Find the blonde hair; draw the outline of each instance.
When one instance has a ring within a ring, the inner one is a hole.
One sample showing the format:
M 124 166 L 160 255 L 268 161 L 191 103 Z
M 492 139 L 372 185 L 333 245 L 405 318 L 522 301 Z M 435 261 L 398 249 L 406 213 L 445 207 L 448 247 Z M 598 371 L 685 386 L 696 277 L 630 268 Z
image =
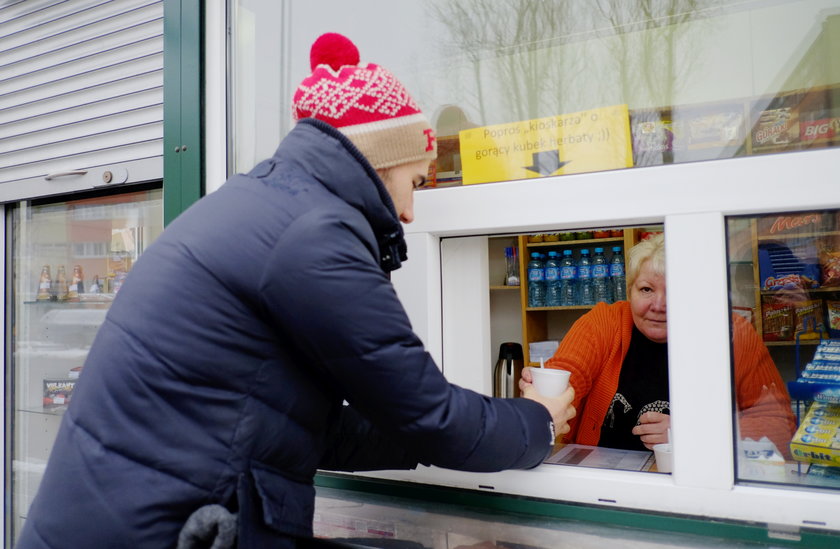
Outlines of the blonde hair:
M 641 241 L 631 248 L 628 253 L 627 276 L 627 283 L 628 287 L 632 287 L 638 275 L 642 265 L 649 260 L 652 271 L 657 274 L 665 276 L 665 259 L 664 232 Z

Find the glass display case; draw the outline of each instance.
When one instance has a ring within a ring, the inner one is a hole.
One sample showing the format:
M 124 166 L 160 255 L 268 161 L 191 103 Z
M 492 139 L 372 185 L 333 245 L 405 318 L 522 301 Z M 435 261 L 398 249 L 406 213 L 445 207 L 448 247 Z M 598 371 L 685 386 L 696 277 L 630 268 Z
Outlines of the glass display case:
M 10 336 L 6 360 L 11 383 L 7 384 L 7 402 L 11 403 L 11 473 L 12 528 L 17 533 L 40 482 L 64 412 L 71 400 L 88 351 L 113 299 L 135 261 L 163 229 L 161 188 L 145 188 L 116 194 L 79 195 L 71 199 L 22 201 L 7 210 L 7 233 L 10 246 L 11 271 L 7 275 L 7 325 Z
M 740 482 L 788 483 L 835 489 L 840 488 L 840 223 L 840 211 L 831 210 L 784 212 L 754 216 L 734 216 L 727 219 L 730 301 L 733 314 L 743 316 L 751 322 L 763 345 L 756 353 L 766 353 L 779 371 L 790 399 L 784 406 L 789 406 L 794 423 L 782 442 L 739 436 L 736 450 L 737 477 Z M 733 371 L 737 371 L 739 357 L 733 344 Z M 772 406 L 773 402 L 763 402 L 762 406 Z

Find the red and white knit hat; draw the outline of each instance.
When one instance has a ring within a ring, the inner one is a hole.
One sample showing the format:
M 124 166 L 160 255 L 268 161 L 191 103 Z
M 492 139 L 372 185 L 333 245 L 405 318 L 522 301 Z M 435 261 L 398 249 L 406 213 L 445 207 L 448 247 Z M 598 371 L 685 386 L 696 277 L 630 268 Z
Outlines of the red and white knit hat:
M 321 36 L 314 42 L 310 53 L 311 75 L 304 79 L 295 92 L 293 98 L 293 115 L 295 120 L 309 117 L 318 119 L 331 125 L 346 135 L 365 156 L 376 170 L 420 160 L 437 158 L 437 145 L 433 129 L 407 91 L 391 72 L 373 63 L 361 65 L 358 48 L 347 38 L 337 33 L 328 33 Z

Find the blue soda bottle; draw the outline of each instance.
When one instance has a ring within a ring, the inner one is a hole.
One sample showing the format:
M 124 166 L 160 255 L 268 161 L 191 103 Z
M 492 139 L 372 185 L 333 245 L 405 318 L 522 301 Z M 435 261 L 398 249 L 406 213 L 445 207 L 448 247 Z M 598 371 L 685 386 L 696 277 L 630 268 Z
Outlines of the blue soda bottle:
M 591 267 L 593 290 L 594 298 L 595 302 L 602 302 L 611 303 L 612 301 L 609 274 L 609 266 L 602 247 L 595 247 L 592 259 L 592 269 Z
M 544 265 L 540 258 L 539 252 L 532 252 L 530 261 L 527 268 L 528 274 L 528 307 L 541 307 L 545 305 L 545 278 Z
M 593 305 L 595 304 L 591 270 L 591 260 L 589 250 L 585 248 L 580 250 L 580 257 L 577 264 L 578 278 L 578 297 L 577 301 L 578 305 Z
M 613 253 L 610 264 L 610 278 L 613 291 L 613 297 L 614 301 L 627 300 L 626 287 L 626 278 L 624 264 L 624 259 L 621 247 L 616 246 L 611 249 Z
M 561 306 L 560 268 L 560 262 L 557 256 L 557 251 L 548 251 L 548 259 L 545 264 L 545 282 L 546 290 L 545 305 L 551 307 Z
M 573 257 L 571 248 L 563 250 L 562 258 L 560 262 L 560 282 L 561 306 L 572 306 L 576 304 L 577 267 Z

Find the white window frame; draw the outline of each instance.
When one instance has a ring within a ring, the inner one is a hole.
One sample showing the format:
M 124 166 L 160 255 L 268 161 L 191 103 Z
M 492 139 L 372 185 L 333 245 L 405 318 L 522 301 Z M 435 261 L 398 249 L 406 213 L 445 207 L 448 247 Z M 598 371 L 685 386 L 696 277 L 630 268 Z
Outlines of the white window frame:
M 795 529 L 802 527 L 840 531 L 840 492 L 802 487 L 736 484 L 734 466 L 725 226 L 725 216 L 840 207 L 840 185 L 830 176 L 840 165 L 840 149 L 823 150 L 576 175 L 415 192 L 415 222 L 405 227 L 409 244 L 409 261 L 392 277 L 415 327 L 449 379 L 482 391 L 491 368 L 489 329 L 475 330 L 487 292 L 461 292 L 455 304 L 442 302 L 442 286 L 457 280 L 488 280 L 487 262 L 452 261 L 441 256 L 439 242 L 442 237 L 567 230 L 604 226 L 631 226 L 664 223 L 667 249 L 670 384 L 674 447 L 673 475 L 604 470 L 567 466 L 543 465 L 533 470 L 480 474 L 425 468 L 409 472 L 372 473 L 368 476 L 470 489 L 521 496 L 618 508 L 763 523 Z M 487 243 L 473 238 L 474 254 Z

